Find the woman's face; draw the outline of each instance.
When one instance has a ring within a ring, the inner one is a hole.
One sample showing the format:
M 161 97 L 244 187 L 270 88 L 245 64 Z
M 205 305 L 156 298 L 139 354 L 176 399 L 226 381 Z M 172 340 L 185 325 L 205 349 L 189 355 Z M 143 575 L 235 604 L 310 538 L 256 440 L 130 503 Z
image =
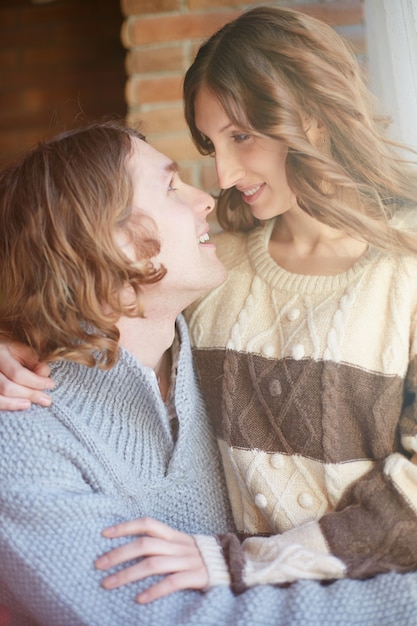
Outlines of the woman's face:
M 198 130 L 212 142 L 219 185 L 223 190 L 234 187 L 241 192 L 243 200 L 248 204 L 253 215 L 260 220 L 265 220 L 284 213 L 296 204 L 295 196 L 289 186 L 285 167 L 288 149 L 280 141 L 261 135 L 250 134 L 232 123 L 216 97 L 205 87 L 198 92 L 195 102 L 195 122 Z

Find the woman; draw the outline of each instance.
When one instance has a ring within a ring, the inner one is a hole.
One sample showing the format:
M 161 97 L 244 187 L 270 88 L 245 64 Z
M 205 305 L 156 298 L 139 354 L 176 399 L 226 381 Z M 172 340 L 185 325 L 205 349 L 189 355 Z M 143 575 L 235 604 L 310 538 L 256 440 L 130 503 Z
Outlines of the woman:
M 221 192 L 218 203 L 218 220 L 225 231 L 217 241 L 218 251 L 229 270 L 229 280 L 189 310 L 190 332 L 205 394 L 216 428 L 238 532 L 244 535 L 270 535 L 238 542 L 235 536 L 197 537 L 212 586 L 224 578 L 224 565 L 218 555 L 225 557 L 231 583 L 236 590 L 262 582 L 287 582 L 302 578 L 361 578 L 392 570 L 402 572 L 417 569 L 417 470 L 412 457 L 417 450 L 415 408 L 417 342 L 415 336 L 417 297 L 414 278 L 417 267 L 414 211 L 417 199 L 417 175 L 400 158 L 383 134 L 383 120 L 377 118 L 354 57 L 331 28 L 294 10 L 260 6 L 249 11 L 211 37 L 200 49 L 184 83 L 185 115 L 194 139 L 201 152 L 214 155 Z M 113 564 L 139 554 L 132 543 L 129 553 L 108 556 Z M 117 531 L 142 532 L 139 521 Z
M 417 489 L 417 468 L 412 458 L 417 449 L 416 383 L 417 239 L 413 230 L 416 226 L 417 176 L 400 158 L 383 134 L 382 120 L 377 119 L 354 57 L 332 29 L 309 17 L 285 8 L 255 8 L 226 26 L 201 47 L 184 83 L 185 115 L 195 142 L 201 152 L 214 154 L 221 191 L 218 203 L 218 220 L 227 233 L 220 236 L 217 251 L 229 270 L 229 280 L 199 303 L 189 315 L 189 326 L 211 414 L 218 417 L 216 426 L 238 531 L 249 534 L 281 533 L 267 540 L 252 539 L 243 544 L 244 565 L 231 572 L 236 581 L 267 580 L 256 562 L 288 550 L 288 574 L 283 570 L 282 581 L 311 576 L 326 577 L 325 559 L 333 556 L 334 576 L 365 577 L 389 570 L 405 571 L 417 568 Z M 297 545 L 304 546 L 311 557 L 293 568 Z M 243 548 L 237 545 L 235 560 Z
M 215 424 L 238 532 L 258 536 L 239 543 L 234 536 L 218 537 L 235 589 L 262 582 L 287 582 L 302 578 L 363 578 L 392 570 L 402 572 L 417 569 L 417 469 L 413 456 L 417 451 L 416 378 L 417 352 L 417 240 L 416 236 L 417 174 L 401 160 L 383 134 L 383 120 L 376 118 L 356 60 L 336 33 L 327 25 L 293 10 L 275 7 L 255 8 L 237 18 L 203 43 L 184 80 L 185 117 L 199 151 L 214 156 L 219 183 L 218 219 L 225 232 L 216 240 L 219 255 L 229 270 L 228 281 L 188 310 L 189 327 L 204 393 Z M 220 569 L 209 553 L 216 540 L 198 539 L 213 585 Z

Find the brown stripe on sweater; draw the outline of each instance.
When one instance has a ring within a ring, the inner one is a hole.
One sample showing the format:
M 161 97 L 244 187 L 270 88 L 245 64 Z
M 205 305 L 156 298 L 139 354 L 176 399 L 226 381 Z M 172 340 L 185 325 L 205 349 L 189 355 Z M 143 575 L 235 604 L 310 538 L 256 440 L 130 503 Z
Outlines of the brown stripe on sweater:
M 269 359 L 258 355 L 218 349 L 196 349 L 194 352 L 203 390 L 218 436 L 232 447 L 300 455 L 329 463 L 335 463 L 358 459 L 381 459 L 399 448 L 397 427 L 402 407 L 402 394 L 403 382 L 399 377 L 382 375 L 345 364 L 307 359 Z
M 231 582 L 230 585 L 233 592 L 237 594 L 242 593 L 247 588 L 243 580 L 243 573 L 245 562 L 244 553 L 241 544 L 237 535 L 229 533 L 217 536 L 217 540 L 222 549 L 223 555 L 228 568 Z
M 391 570 L 402 572 L 417 569 L 417 526 L 415 514 L 392 483 L 389 477 L 384 474 L 380 463 L 373 471 L 356 483 L 345 495 L 334 512 L 326 515 L 319 521 L 320 526 L 332 553 L 346 563 L 348 577 L 362 578 Z

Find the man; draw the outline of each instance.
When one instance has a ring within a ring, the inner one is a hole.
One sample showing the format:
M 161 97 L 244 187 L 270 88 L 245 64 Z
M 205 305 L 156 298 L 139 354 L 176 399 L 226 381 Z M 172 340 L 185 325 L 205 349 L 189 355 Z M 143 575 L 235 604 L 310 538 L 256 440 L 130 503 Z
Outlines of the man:
M 258 586 L 236 597 L 226 584 L 204 592 L 178 591 L 151 603 L 135 603 L 159 578 L 148 579 L 111 591 L 102 587 L 103 573 L 94 567 L 97 558 L 119 542 L 103 537 L 101 530 L 119 521 L 144 516 L 152 516 L 184 533 L 220 533 L 233 528 L 218 453 L 194 374 L 186 328 L 180 312 L 195 299 L 225 280 L 225 270 L 208 238 L 207 216 L 214 206 L 210 196 L 183 183 L 171 161 L 146 144 L 139 135 L 113 124 L 96 124 L 39 146 L 16 166 L 0 173 L 0 328 L 11 340 L 26 340 L 41 358 L 49 360 L 55 385 L 50 406 L 34 406 L 19 413 L 3 412 L 0 418 L 0 600 L 13 610 L 13 624 L 52 626 L 209 625 L 263 625 L 412 624 L 417 610 L 416 576 L 388 574 L 366 582 L 344 581 L 325 586 L 306 580 L 285 588 Z M 4 369 L 19 382 L 20 375 L 3 350 Z M 9 391 L 19 398 L 19 384 L 11 381 Z

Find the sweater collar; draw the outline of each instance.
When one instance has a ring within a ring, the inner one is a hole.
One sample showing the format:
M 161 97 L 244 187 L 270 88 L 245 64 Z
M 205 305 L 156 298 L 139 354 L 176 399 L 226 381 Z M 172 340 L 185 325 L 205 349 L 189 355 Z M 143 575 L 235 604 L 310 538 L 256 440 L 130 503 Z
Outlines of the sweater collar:
M 257 274 L 273 288 L 278 288 L 285 291 L 313 294 L 318 292 L 325 293 L 330 293 L 345 287 L 362 276 L 365 269 L 377 259 L 381 257 L 382 253 L 374 247 L 370 246 L 366 252 L 345 272 L 331 276 L 307 275 L 292 273 L 279 266 L 269 253 L 268 246 L 276 218 L 270 220 L 263 226 L 257 228 L 248 235 L 248 254 L 251 262 Z

